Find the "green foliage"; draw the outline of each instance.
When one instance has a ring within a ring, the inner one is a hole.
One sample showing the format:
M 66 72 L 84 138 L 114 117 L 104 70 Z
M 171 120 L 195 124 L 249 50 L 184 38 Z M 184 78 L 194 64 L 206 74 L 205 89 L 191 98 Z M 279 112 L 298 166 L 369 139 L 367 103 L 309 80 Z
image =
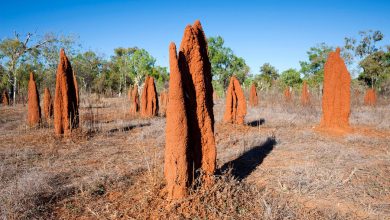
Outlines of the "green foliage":
M 272 86 L 273 82 L 278 79 L 279 75 L 278 70 L 273 66 L 269 63 L 264 63 L 260 68 L 260 74 L 253 76 L 253 82 L 255 82 L 260 89 L 266 89 Z
M 96 82 L 96 78 L 100 78 L 103 73 L 104 68 L 107 67 L 106 62 L 102 57 L 98 56 L 95 52 L 91 51 L 85 51 L 87 52 L 77 54 L 73 59 L 72 65 L 77 77 L 79 83 L 79 87 L 84 89 L 88 91 L 92 90 Z
M 381 50 L 373 53 L 369 55 L 358 64 L 363 68 L 363 72 L 359 75 L 358 79 L 364 82 L 367 86 L 381 90 L 383 87 L 384 82 L 390 77 L 390 51 L 385 52 Z
M 249 66 L 247 66 L 244 59 L 235 55 L 231 48 L 224 46 L 224 39 L 220 36 L 216 37 L 210 37 L 207 39 L 208 43 L 208 52 L 211 64 L 212 70 L 213 80 L 215 81 L 214 85 L 217 87 L 221 87 L 216 84 L 221 85 L 224 91 L 228 87 L 231 76 L 235 75 L 242 84 L 248 76 L 249 70 L 250 72 Z
M 375 87 L 380 90 L 382 89 L 380 85 L 386 80 L 388 76 L 389 68 L 388 55 L 389 51 L 386 52 L 381 48 L 377 46 L 377 43 L 383 40 L 384 36 L 381 31 L 375 31 L 369 30 L 367 31 L 360 31 L 359 34 L 360 39 L 356 39 L 351 37 L 345 39 L 345 47 L 348 51 L 351 56 L 360 59 L 358 63 L 363 70 L 359 75 L 358 79 L 363 82 L 368 86 L 373 88 Z
M 312 86 L 317 86 L 323 82 L 324 74 L 324 66 L 326 62 L 329 52 L 334 51 L 333 47 L 329 46 L 324 43 L 322 43 L 314 47 L 311 47 L 307 53 L 308 57 L 308 61 L 300 61 L 300 67 L 301 65 L 300 73 L 302 73 L 303 74 L 305 79 L 308 80 L 309 84 L 314 85 Z
M 286 86 L 293 87 L 297 87 L 302 83 L 302 79 L 301 79 L 299 71 L 298 71 L 295 69 L 289 68 L 291 69 L 286 70 L 281 73 L 280 78 L 279 78 L 282 83 Z

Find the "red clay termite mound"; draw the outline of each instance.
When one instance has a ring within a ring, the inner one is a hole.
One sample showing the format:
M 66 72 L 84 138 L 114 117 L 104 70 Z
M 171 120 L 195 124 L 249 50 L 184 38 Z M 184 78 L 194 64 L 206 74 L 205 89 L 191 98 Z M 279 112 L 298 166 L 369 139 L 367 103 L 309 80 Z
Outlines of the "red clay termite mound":
M 132 97 L 133 91 L 132 87 L 129 87 L 128 92 L 127 96 L 128 94 L 128 99 L 131 103 L 132 100 Z
M 224 122 L 231 123 L 240 124 L 244 124 L 244 121 L 246 113 L 246 102 L 243 90 L 242 89 L 239 82 L 236 77 L 232 76 L 230 80 L 230 81 L 226 95 L 226 104 L 224 116 Z
M 159 106 L 158 105 L 158 101 L 156 89 L 154 82 L 154 78 L 152 77 L 146 76 L 143 91 L 141 98 L 141 116 L 146 118 L 156 116 L 158 115 L 158 110 Z
M 178 60 L 176 52 L 176 47 L 174 43 L 171 43 L 169 48 L 170 70 L 169 91 L 168 96 L 170 100 L 167 106 L 166 133 L 166 141 L 164 163 L 164 173 L 167 183 L 168 199 L 179 199 L 184 197 L 188 194 L 187 189 L 191 184 L 191 180 L 192 170 L 190 170 L 191 162 L 191 156 L 192 149 L 189 142 L 189 133 L 187 113 L 185 102 L 183 79 L 182 73 L 180 72 Z
M 164 91 L 160 93 L 159 104 L 160 114 L 161 116 L 165 116 L 166 114 L 167 105 L 168 101 L 168 92 L 166 91 Z
M 74 84 L 76 96 L 76 102 L 78 107 L 79 105 L 79 100 L 80 102 L 79 97 L 79 93 L 78 84 L 75 72 L 74 71 L 73 69 L 72 72 Z
M 284 97 L 286 102 L 290 102 L 292 98 L 291 91 L 290 87 L 286 87 L 284 91 Z
M 39 103 L 40 103 L 39 99 L 39 95 L 33 73 L 30 73 L 30 78 L 28 84 L 28 125 L 31 127 L 37 126 L 40 122 L 41 118 L 41 111 Z
M 11 103 L 9 103 L 9 98 L 8 93 L 5 89 L 2 95 L 2 100 L 3 106 L 7 106 Z
M 308 105 L 310 102 L 310 96 L 309 91 L 307 86 L 307 82 L 305 80 L 303 83 L 302 89 L 301 100 L 301 104 L 304 106 Z
M 48 88 L 45 88 L 44 95 L 44 116 L 47 121 L 53 116 L 53 104 L 50 91 Z
M 130 114 L 132 115 L 136 115 L 138 113 L 139 109 L 139 102 L 138 87 L 136 84 L 132 90 L 131 95 L 130 101 L 131 100 Z M 131 90 L 132 89 L 128 90 L 131 91 Z
M 175 44 L 171 43 L 170 48 L 170 76 L 167 111 L 165 162 L 164 170 L 167 183 L 168 199 L 176 199 L 184 197 L 187 193 L 187 188 L 192 184 L 194 179 L 201 173 L 203 183 L 207 186 L 213 183 L 212 175 L 214 174 L 216 167 L 216 150 L 214 134 L 213 95 L 213 90 L 211 82 L 211 65 L 208 56 L 206 39 L 200 22 L 196 21 L 192 26 L 188 25 L 185 30 L 178 55 L 177 57 Z
M 371 106 L 375 106 L 377 97 L 376 98 L 376 94 L 375 89 L 371 88 L 369 89 L 367 89 L 366 92 L 364 99 L 364 104 L 367 105 Z
M 255 107 L 258 105 L 258 97 L 256 89 L 256 85 L 253 83 L 251 86 L 250 91 L 250 95 L 249 102 L 250 106 Z
M 62 48 L 60 54 L 60 61 L 58 65 L 57 73 L 56 78 L 56 84 L 54 104 L 54 126 L 56 135 L 62 134 L 69 135 L 73 128 L 77 128 L 79 123 L 78 118 L 78 112 L 77 93 L 75 85 L 75 80 L 71 65 Z
M 322 99 L 322 109 L 323 113 L 320 125 L 323 128 L 334 130 L 345 130 L 349 128 L 350 102 L 350 88 L 351 78 L 343 59 L 340 56 L 340 50 L 338 47 L 335 52 L 330 52 L 324 68 L 323 96 Z

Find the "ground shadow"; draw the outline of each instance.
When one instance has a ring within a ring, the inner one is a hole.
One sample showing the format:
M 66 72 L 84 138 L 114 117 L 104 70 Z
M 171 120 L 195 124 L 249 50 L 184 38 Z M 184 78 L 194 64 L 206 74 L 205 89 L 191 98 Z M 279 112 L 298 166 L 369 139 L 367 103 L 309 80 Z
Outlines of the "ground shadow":
M 257 127 L 265 123 L 265 119 L 264 118 L 260 118 L 262 119 L 255 120 L 247 123 L 247 125 L 253 127 Z
M 251 174 L 256 168 L 258 166 L 262 163 L 264 159 L 273 149 L 276 144 L 276 141 L 274 137 L 268 137 L 266 141 L 260 145 L 254 147 L 247 151 L 237 158 L 233 160 L 226 163 L 220 168 L 219 173 L 223 173 L 230 169 L 231 169 L 232 174 L 237 180 L 242 180 Z
M 143 124 L 129 125 L 121 128 L 117 128 L 111 129 L 107 132 L 109 133 L 113 133 L 123 131 L 121 132 L 126 131 L 127 131 L 131 130 L 135 128 L 149 126 L 152 124 L 150 123 L 145 123 Z

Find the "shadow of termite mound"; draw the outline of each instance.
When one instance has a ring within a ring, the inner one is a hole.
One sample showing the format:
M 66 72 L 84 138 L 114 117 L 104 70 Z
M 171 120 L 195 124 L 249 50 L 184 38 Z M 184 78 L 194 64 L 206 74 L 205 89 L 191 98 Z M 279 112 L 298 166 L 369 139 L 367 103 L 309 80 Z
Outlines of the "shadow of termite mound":
M 130 125 L 119 128 L 110 129 L 108 132 L 109 133 L 113 133 L 123 131 L 121 132 L 125 131 L 129 131 L 135 128 L 139 128 L 147 126 L 149 126 L 152 124 L 150 123 L 146 123 L 142 124 Z
M 244 179 L 252 173 L 263 161 L 272 150 L 277 143 L 274 137 L 268 137 L 266 141 L 263 143 L 254 147 L 247 151 L 237 158 L 233 160 L 226 163 L 220 168 L 218 173 L 223 173 L 230 169 L 231 169 L 231 173 L 233 177 L 240 181 Z
M 264 124 L 265 123 L 265 119 L 264 118 L 260 118 L 260 119 L 252 121 L 247 123 L 247 125 L 253 127 L 257 127 Z

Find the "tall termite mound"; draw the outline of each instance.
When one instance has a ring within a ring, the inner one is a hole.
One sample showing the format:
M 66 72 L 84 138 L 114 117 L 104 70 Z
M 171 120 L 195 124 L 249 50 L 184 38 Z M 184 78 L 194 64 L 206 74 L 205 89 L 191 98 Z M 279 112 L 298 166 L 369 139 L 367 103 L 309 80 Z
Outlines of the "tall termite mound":
M 284 98 L 286 102 L 290 102 L 292 99 L 291 89 L 290 87 L 286 87 L 284 91 Z
M 30 73 L 30 78 L 28 84 L 28 125 L 31 127 L 37 126 L 40 122 L 41 118 L 41 111 L 39 103 L 40 103 L 39 99 L 39 95 L 33 73 Z
M 216 167 L 216 150 L 214 134 L 213 96 L 213 90 L 211 82 L 211 65 L 208 56 L 206 39 L 200 22 L 196 21 L 193 26 L 189 25 L 185 29 L 178 56 L 176 51 L 176 47 L 174 43 L 170 44 L 169 54 L 170 60 L 170 75 L 167 110 L 165 161 L 164 170 L 167 185 L 168 199 L 178 199 L 187 195 L 188 189 L 199 174 L 203 174 L 201 180 L 207 186 L 213 183 L 212 175 L 214 174 Z
M 72 69 L 71 64 L 68 59 L 63 49 L 61 49 L 60 54 L 60 60 L 58 66 L 56 78 L 56 84 L 54 104 L 54 126 L 56 134 L 63 134 L 68 135 L 73 128 L 77 128 L 79 123 L 78 118 L 78 108 L 77 93 L 75 85 L 75 78 Z
M 141 116 L 144 117 L 150 117 L 157 116 L 158 114 L 158 107 L 159 109 L 157 94 L 156 88 L 154 82 L 154 78 L 152 77 L 146 76 L 144 84 L 144 86 L 141 98 Z
M 231 123 L 239 124 L 243 124 L 244 122 L 245 116 L 247 112 L 246 106 L 246 102 L 245 98 L 244 93 L 237 78 L 234 76 L 232 76 L 227 90 L 226 97 L 226 103 L 224 117 L 224 122 Z
M 161 116 L 165 116 L 166 114 L 167 105 L 168 101 L 168 92 L 166 91 L 164 91 L 160 93 L 159 104 L 160 114 Z
M 2 95 L 2 100 L 3 106 L 7 106 L 11 103 L 9 103 L 9 98 L 8 93 L 5 89 Z
M 256 89 L 256 85 L 253 83 L 251 86 L 250 90 L 250 94 L 249 101 L 250 106 L 255 107 L 258 105 L 258 97 Z
M 320 123 L 321 127 L 339 130 L 344 130 L 349 128 L 350 102 L 350 88 L 351 78 L 343 59 L 340 56 L 340 50 L 338 47 L 335 52 L 330 52 L 324 68 L 323 94 L 322 101 L 322 118 Z
M 44 95 L 44 116 L 47 121 L 53 116 L 53 104 L 50 91 L 49 88 L 45 88 Z
M 302 89 L 301 100 L 301 104 L 304 106 L 308 105 L 310 102 L 310 96 L 308 88 L 307 83 L 305 80 L 303 83 Z
M 377 100 L 375 89 L 371 88 L 369 89 L 367 89 L 365 95 L 364 99 L 364 103 L 365 105 L 374 106 L 376 103 L 376 98 Z
M 138 114 L 139 108 L 139 102 L 138 87 L 136 84 L 132 90 L 130 89 L 131 92 L 128 93 L 131 93 L 131 97 L 130 99 L 131 101 L 130 114 L 135 115 L 137 112 Z

